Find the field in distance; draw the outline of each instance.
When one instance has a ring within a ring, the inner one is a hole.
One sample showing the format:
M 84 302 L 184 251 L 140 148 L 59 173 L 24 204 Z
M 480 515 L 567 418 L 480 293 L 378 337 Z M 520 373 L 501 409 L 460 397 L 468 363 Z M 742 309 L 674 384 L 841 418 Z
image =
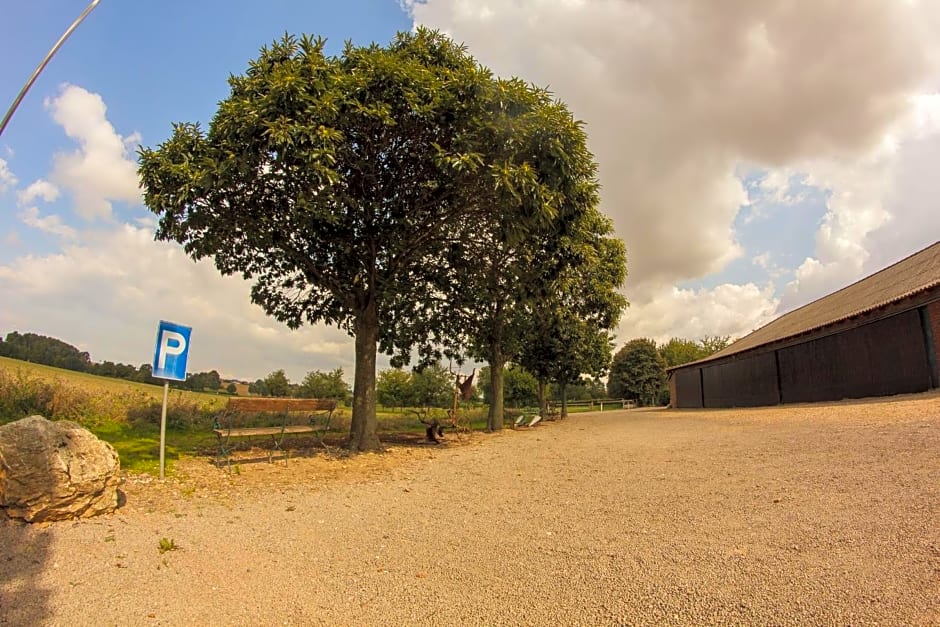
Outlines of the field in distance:
M 163 386 L 155 385 L 73 371 L 4 357 L 0 357 L 0 370 L 13 375 L 52 381 L 56 380 L 67 385 L 79 387 L 90 393 L 123 396 L 131 395 L 148 397 L 162 403 Z M 214 409 L 221 409 L 229 396 L 172 389 L 169 395 L 180 400 L 195 403 Z

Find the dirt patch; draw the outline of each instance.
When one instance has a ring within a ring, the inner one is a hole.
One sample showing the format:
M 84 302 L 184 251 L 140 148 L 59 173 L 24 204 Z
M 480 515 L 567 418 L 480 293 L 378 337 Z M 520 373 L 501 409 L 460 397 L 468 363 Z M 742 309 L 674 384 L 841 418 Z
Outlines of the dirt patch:
M 342 448 L 342 438 L 326 439 L 325 446 L 312 438 L 297 438 L 285 443 L 283 451 L 272 450 L 270 446 L 244 446 L 233 452 L 228 460 L 220 460 L 211 448 L 198 457 L 185 457 L 174 462 L 173 473 L 163 481 L 149 474 L 124 473 L 124 508 L 128 511 L 162 512 L 178 510 L 181 502 L 232 504 L 264 494 L 301 486 L 307 489 L 317 489 L 336 484 L 353 484 L 379 478 L 395 477 L 408 472 L 408 467 L 420 461 L 432 460 L 447 451 L 480 444 L 491 436 L 481 433 L 450 435 L 439 444 L 427 443 L 421 433 L 382 434 L 383 452 L 352 455 Z

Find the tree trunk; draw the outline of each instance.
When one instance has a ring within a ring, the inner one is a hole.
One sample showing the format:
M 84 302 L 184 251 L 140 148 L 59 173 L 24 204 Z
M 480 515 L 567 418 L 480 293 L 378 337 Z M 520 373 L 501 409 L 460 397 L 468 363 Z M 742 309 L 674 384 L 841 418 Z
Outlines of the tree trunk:
M 355 335 L 355 368 L 352 415 L 348 445 L 349 450 L 355 452 L 381 450 L 381 444 L 377 435 L 376 396 L 375 386 L 376 380 L 376 360 L 378 333 L 379 332 L 377 306 L 374 299 L 370 294 L 365 305 L 357 314 L 354 325 Z
M 568 418 L 567 403 L 567 396 L 566 383 L 561 383 L 560 386 L 561 403 L 561 407 L 560 418 Z
M 489 408 L 487 430 L 491 432 L 503 429 L 504 390 L 503 381 L 504 360 L 501 350 L 497 348 L 492 353 L 492 358 L 489 363 L 490 367 L 491 395 L 491 400 Z
M 538 392 L 539 414 L 545 420 L 548 416 L 548 401 L 546 393 L 547 384 L 544 378 L 538 378 Z

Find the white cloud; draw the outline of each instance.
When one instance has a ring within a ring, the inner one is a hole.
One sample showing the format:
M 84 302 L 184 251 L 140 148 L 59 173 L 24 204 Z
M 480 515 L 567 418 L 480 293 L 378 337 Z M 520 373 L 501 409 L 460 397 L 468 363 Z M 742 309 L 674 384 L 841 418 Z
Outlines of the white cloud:
M 755 256 L 751 260 L 753 264 L 765 269 L 769 268 L 771 264 L 770 259 L 770 252 L 765 252 Z
M 940 179 L 936 172 L 936 164 L 940 162 L 940 132 L 932 136 L 903 143 L 898 155 L 894 181 L 884 200 L 884 206 L 888 212 L 888 219 L 878 228 L 867 234 L 865 243 L 870 255 L 865 268 L 866 274 L 886 266 L 913 252 L 936 242 L 940 237 L 940 213 L 937 201 L 940 196 Z
M 550 88 L 586 121 L 591 146 L 600 163 L 603 204 L 626 243 L 631 268 L 626 293 L 633 304 L 627 317 L 641 328 L 663 329 L 660 298 L 677 283 L 717 272 L 743 252 L 731 225 L 747 198 L 735 169 L 747 164 L 771 171 L 764 191 L 789 204 L 803 200 L 792 193 L 793 176 L 831 191 L 828 212 L 819 231 L 813 262 L 802 265 L 785 301 L 800 301 L 859 272 L 869 258 L 865 237 L 890 222 L 883 201 L 894 177 L 891 135 L 919 104 L 911 100 L 937 68 L 939 3 L 859 0 L 850 3 L 734 0 L 716 3 L 687 0 L 596 0 L 592 2 L 430 0 L 408 4 L 416 22 L 441 29 L 467 44 L 475 57 L 502 75 L 517 75 Z M 763 315 L 766 300 L 738 300 L 728 289 L 714 293 L 733 299 L 744 328 Z M 666 317 L 676 323 L 676 335 L 688 326 L 682 318 Z M 716 329 L 727 323 L 722 314 L 715 316 Z
M 50 179 L 70 193 L 75 201 L 75 211 L 85 219 L 110 218 L 112 214 L 112 200 L 138 204 L 141 200 L 136 162 L 131 158 L 129 148 L 140 139 L 136 133 L 126 138 L 118 134 L 106 116 L 106 106 L 101 96 L 74 85 L 65 85 L 57 97 L 45 102 L 55 121 L 62 126 L 68 136 L 80 145 L 74 152 L 56 154 Z
M 806 183 L 805 178 L 796 173 L 790 168 L 778 168 L 770 170 L 760 182 L 758 186 L 766 198 L 775 203 L 786 205 L 794 205 L 804 200 L 805 194 L 794 190 L 794 183 Z
M 0 193 L 6 192 L 9 189 L 13 188 L 18 182 L 17 178 L 9 168 L 8 164 L 4 159 L 0 158 Z
M 48 106 L 56 120 L 79 146 L 77 151 L 57 154 L 50 175 L 19 191 L 20 220 L 29 226 L 59 236 L 61 249 L 51 254 L 25 254 L 0 265 L 0 293 L 5 306 L 0 308 L 0 330 L 30 331 L 53 336 L 91 351 L 93 358 L 135 364 L 150 363 L 157 322 L 164 318 L 193 326 L 189 371 L 218 369 L 223 375 L 255 379 L 283 367 L 291 379 L 298 382 L 308 370 L 344 368 L 352 372 L 354 349 L 352 340 L 342 331 L 320 325 L 292 331 L 269 317 L 250 301 L 250 284 L 238 277 L 222 277 L 209 261 L 194 263 L 176 243 L 154 242 L 155 216 L 135 216 L 135 225 L 108 220 L 103 227 L 77 229 L 64 223 L 60 214 L 43 215 L 33 202 L 40 199 L 49 202 L 58 199 L 60 186 L 79 214 L 87 218 L 111 216 L 111 201 L 140 202 L 135 165 L 127 153 L 140 136 L 120 137 L 108 120 L 102 97 L 70 84 Z M 13 230 L 4 238 L 9 247 L 20 240 Z
M 0 329 L 30 331 L 47 334 L 77 345 L 91 347 L 93 359 L 119 361 L 133 364 L 150 363 L 158 320 L 166 319 L 193 326 L 189 371 L 217 369 L 225 375 L 255 379 L 283 367 L 292 381 L 299 381 L 308 370 L 344 367 L 351 375 L 354 351 L 352 341 L 344 332 L 323 326 L 309 326 L 293 332 L 250 303 L 249 284 L 238 277 L 222 277 L 210 262 L 193 263 L 176 244 L 152 241 L 152 230 L 125 225 L 112 230 L 80 231 L 76 241 L 65 245 L 60 253 L 41 256 L 24 256 L 0 267 L 0 289 L 5 301 L 18 306 L 0 308 Z
M 38 179 L 31 184 L 24 190 L 20 190 L 17 194 L 17 200 L 20 205 L 28 205 L 38 198 L 48 202 L 54 202 L 59 196 L 59 189 L 51 183 L 42 179 Z
M 773 318 L 778 305 L 772 284 L 762 287 L 750 283 L 745 285 L 723 284 L 711 289 L 693 289 L 666 288 L 656 293 L 637 315 L 632 307 L 628 309 L 620 325 L 620 338 L 650 337 L 661 343 L 673 337 L 697 340 L 707 336 L 728 336 L 739 338 L 767 323 Z
M 909 92 L 922 78 L 926 63 L 921 43 L 908 35 L 915 14 L 910 8 L 874 0 L 857 1 L 849 5 L 827 3 L 801 4 L 788 1 L 705 3 L 684 0 L 646 1 L 601 0 L 587 4 L 522 0 L 511 3 L 432 0 L 411 6 L 417 22 L 443 28 L 465 42 L 480 59 L 501 74 L 517 74 L 550 87 L 587 121 L 592 145 L 600 161 L 605 209 L 614 216 L 633 258 L 630 279 L 634 282 L 703 276 L 733 259 L 734 238 L 729 226 L 745 197 L 733 169 L 742 160 L 774 165 L 823 154 L 852 154 L 879 141 L 882 131 L 905 109 Z
M 23 223 L 27 225 L 45 232 L 70 240 L 76 239 L 77 235 L 75 229 L 63 223 L 61 219 L 58 215 L 49 215 L 41 218 L 38 207 L 32 206 L 26 208 L 20 212 L 19 217 Z
M 780 307 L 785 312 L 812 301 L 884 267 L 915 251 L 936 241 L 940 223 L 934 200 L 940 192 L 933 169 L 940 152 L 940 97 L 935 93 L 911 98 L 912 108 L 886 132 L 882 141 L 866 154 L 851 161 L 819 160 L 798 165 L 808 173 L 805 183 L 830 191 L 826 214 L 817 233 L 814 257 L 806 258 L 796 271 L 794 280 L 788 284 Z
M 805 184 L 805 176 L 795 172 L 790 167 L 774 168 L 767 170 L 759 168 L 739 168 L 738 176 L 742 179 L 754 173 L 762 173 L 761 178 L 755 183 L 751 183 L 749 189 L 750 193 L 747 202 L 742 204 L 741 210 L 743 217 L 743 224 L 748 225 L 768 217 L 769 209 L 779 206 L 793 207 L 799 205 L 806 200 L 806 192 L 796 190 L 796 184 Z

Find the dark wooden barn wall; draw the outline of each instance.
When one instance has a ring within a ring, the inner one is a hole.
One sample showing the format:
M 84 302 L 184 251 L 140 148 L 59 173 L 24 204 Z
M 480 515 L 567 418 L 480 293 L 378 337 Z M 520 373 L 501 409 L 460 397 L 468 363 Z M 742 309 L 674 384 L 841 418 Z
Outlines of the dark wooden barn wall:
M 689 368 L 680 370 L 674 371 L 675 397 L 675 406 L 679 408 L 702 408 L 702 402 L 701 368 Z
M 756 406 L 777 404 L 779 400 L 777 385 L 776 366 L 773 351 L 743 358 L 713 366 L 702 367 L 704 407 Z
M 724 361 L 674 371 L 675 406 L 681 408 L 710 407 L 741 407 L 835 400 L 920 392 L 936 386 L 936 366 L 940 352 L 940 302 L 926 306 L 798 344 L 754 355 L 744 355 Z
M 934 387 L 940 387 L 940 301 L 936 301 L 931 303 L 926 307 L 922 309 L 922 315 L 927 327 L 925 330 L 928 342 L 928 350 L 933 350 L 933 357 L 931 360 L 931 364 L 933 372 L 933 381 Z
M 834 335 L 821 338 L 779 350 L 781 397 L 784 403 L 834 400 L 926 391 L 931 388 L 931 373 L 919 314 L 916 309 Z

